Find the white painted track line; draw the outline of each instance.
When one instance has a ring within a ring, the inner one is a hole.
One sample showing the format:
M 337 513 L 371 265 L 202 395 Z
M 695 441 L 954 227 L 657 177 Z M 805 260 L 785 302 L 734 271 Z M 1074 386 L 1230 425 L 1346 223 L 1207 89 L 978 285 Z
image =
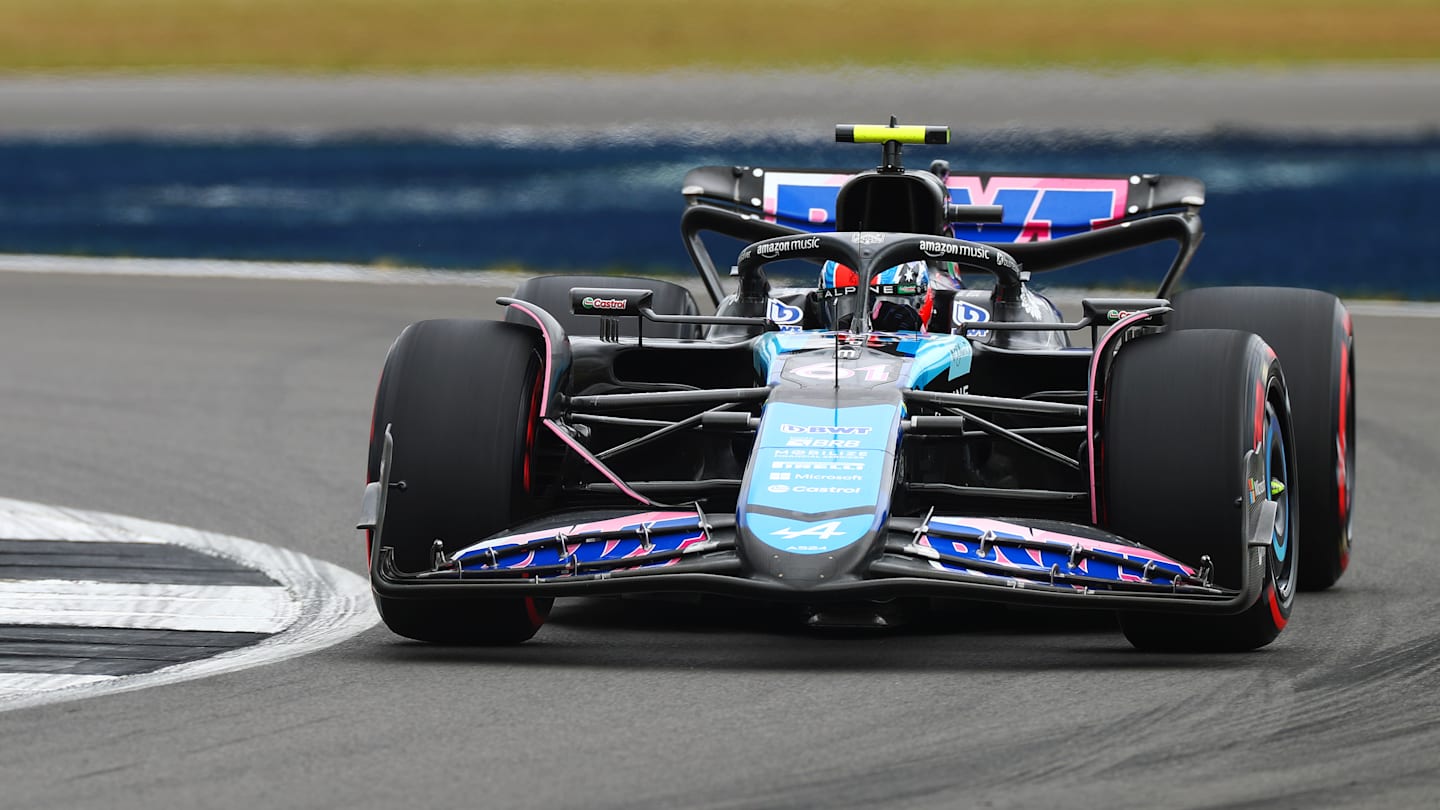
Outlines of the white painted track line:
M 258 633 L 278 633 L 295 621 L 295 605 L 283 587 L 220 585 L 184 585 L 47 580 L 0 581 L 0 624 L 180 630 Z
M 96 542 L 115 540 L 116 526 L 105 522 L 93 521 L 90 513 L 56 507 L 40 509 L 7 508 L 7 502 L 0 498 L 0 535 L 12 540 L 44 540 L 59 539 Z M 126 542 L 159 544 L 165 541 L 146 535 L 130 535 L 122 538 Z
M 27 621 L 19 622 L 0 616 L 0 623 L 55 623 L 65 610 L 64 599 L 52 599 L 53 612 L 25 609 L 26 599 L 45 600 L 40 591 L 66 591 L 80 610 L 108 627 L 171 627 L 157 622 L 178 622 L 179 606 L 188 599 L 200 623 L 220 620 L 215 611 L 228 611 L 248 631 L 276 632 L 255 644 L 146 673 L 104 678 L 52 679 L 26 674 L 0 675 L 0 710 L 127 691 L 214 675 L 296 657 L 332 645 L 365 630 L 378 622 L 367 579 L 335 565 L 296 552 L 241 538 L 123 516 L 69 509 L 0 498 L 0 537 L 131 542 L 168 543 L 228 559 L 262 572 L 277 583 L 277 587 L 239 586 L 197 588 L 190 586 L 133 586 L 126 604 L 115 584 L 7 580 L 0 583 L 0 606 L 27 612 Z M 100 615 L 113 606 L 115 613 L 107 618 Z
M 80 686 L 88 686 L 111 683 L 117 680 L 117 676 L 97 675 L 75 675 L 40 673 L 0 673 L 0 706 L 8 699 L 17 698 L 32 698 L 37 694 Z

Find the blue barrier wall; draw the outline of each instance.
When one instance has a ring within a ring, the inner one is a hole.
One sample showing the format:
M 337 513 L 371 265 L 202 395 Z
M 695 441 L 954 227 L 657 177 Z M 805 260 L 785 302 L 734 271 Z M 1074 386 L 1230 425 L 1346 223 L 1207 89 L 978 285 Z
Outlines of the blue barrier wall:
M 0 252 L 372 262 L 465 268 L 518 264 L 534 268 L 589 268 L 689 272 L 678 232 L 679 186 L 686 169 L 702 164 L 862 168 L 874 161 L 874 147 L 809 143 L 597 143 L 562 147 L 434 140 L 70 140 L 0 142 Z M 1187 280 L 1194 284 L 1263 283 L 1330 288 L 1345 294 L 1440 298 L 1440 136 L 1363 140 L 1279 139 L 1240 135 L 1152 140 L 989 137 L 977 143 L 907 149 L 907 162 L 916 168 L 942 156 L 957 170 L 1124 174 L 1146 172 L 1193 175 L 1207 182 L 1206 240 Z M 1069 271 L 1054 283 L 1156 282 L 1167 256 L 1153 251 L 1147 256 Z

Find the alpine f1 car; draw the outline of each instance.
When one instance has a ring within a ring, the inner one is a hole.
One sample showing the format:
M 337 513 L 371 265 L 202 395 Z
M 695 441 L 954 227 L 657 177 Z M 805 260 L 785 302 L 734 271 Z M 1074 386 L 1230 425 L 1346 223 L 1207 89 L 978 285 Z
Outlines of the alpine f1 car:
M 841 125 L 836 140 L 883 145 L 881 166 L 860 173 L 703 166 L 686 175 L 681 230 L 715 314 L 704 314 L 687 287 L 662 279 L 551 275 L 530 280 L 505 299 L 505 320 L 429 320 L 406 327 L 388 352 L 375 404 L 363 514 L 374 594 L 385 623 L 400 636 L 440 643 L 516 643 L 534 635 L 557 597 L 657 593 L 710 594 L 803 606 L 812 624 L 886 624 L 896 603 L 952 599 L 1117 611 L 1125 637 L 1142 650 L 1249 650 L 1271 643 L 1286 625 L 1298 588 L 1328 588 L 1348 564 L 1355 475 L 1354 337 L 1346 308 L 1326 292 L 1280 288 L 1176 289 L 1201 240 L 1202 183 L 1166 175 L 1055 177 L 904 169 L 902 145 L 948 143 L 946 127 L 890 126 Z M 1072 322 L 1029 284 L 1033 275 L 1165 240 L 1178 247 L 1154 297 L 1085 299 Z M 825 282 L 789 288 L 770 281 L 777 263 L 806 262 Z M 739 241 L 729 281 L 710 252 L 719 236 Z

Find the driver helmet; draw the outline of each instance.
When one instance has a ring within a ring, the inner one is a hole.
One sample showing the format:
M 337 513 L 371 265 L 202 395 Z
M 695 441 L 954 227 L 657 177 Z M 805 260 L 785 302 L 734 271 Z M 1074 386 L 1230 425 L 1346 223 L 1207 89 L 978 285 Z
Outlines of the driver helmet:
M 928 322 L 933 305 L 933 295 L 929 283 L 929 272 L 925 262 L 913 261 L 891 267 L 873 275 L 869 283 L 877 290 L 872 290 L 870 319 L 872 330 L 886 332 L 923 331 Z M 821 289 L 855 287 L 860 284 L 855 270 L 831 260 L 826 262 L 821 270 L 819 284 Z M 838 330 L 848 330 L 853 320 L 854 308 L 859 302 L 859 296 L 833 299 L 833 327 Z

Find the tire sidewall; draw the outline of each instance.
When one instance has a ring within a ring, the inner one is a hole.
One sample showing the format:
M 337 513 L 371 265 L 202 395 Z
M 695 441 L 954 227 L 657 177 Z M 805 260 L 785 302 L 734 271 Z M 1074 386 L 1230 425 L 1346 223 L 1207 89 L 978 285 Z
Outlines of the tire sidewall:
M 1262 483 L 1251 474 L 1257 450 L 1264 451 L 1271 421 L 1285 453 L 1287 504 L 1298 504 L 1300 487 L 1295 478 L 1294 432 L 1283 371 L 1273 351 L 1257 336 L 1232 330 L 1185 330 L 1140 338 L 1120 348 L 1106 391 L 1100 433 L 1106 529 L 1196 567 L 1206 555 L 1215 563 L 1215 584 L 1253 596 L 1241 613 L 1228 615 L 1124 613 L 1120 618 L 1127 637 L 1141 649 L 1173 651 L 1233 651 L 1254 649 L 1274 641 L 1289 619 L 1296 593 L 1294 570 L 1300 554 L 1300 516 L 1293 508 L 1287 522 L 1289 587 L 1283 587 L 1275 548 L 1250 548 L 1248 527 L 1259 517 L 1246 510 L 1260 509 L 1245 496 Z
M 397 569 L 411 574 L 431 569 L 434 539 L 439 538 L 446 555 L 515 524 L 536 508 L 536 499 L 526 484 L 527 461 L 532 459 L 543 365 L 542 345 L 537 329 L 495 321 L 441 320 L 412 323 L 392 345 L 380 380 L 373 414 L 368 479 L 377 480 L 386 427 L 394 434 L 391 479 L 380 543 L 393 550 Z M 524 597 L 487 599 L 439 597 L 382 597 L 376 593 L 376 604 L 387 626 L 400 635 L 427 642 L 470 644 L 512 644 L 529 639 L 547 618 L 553 600 Z

